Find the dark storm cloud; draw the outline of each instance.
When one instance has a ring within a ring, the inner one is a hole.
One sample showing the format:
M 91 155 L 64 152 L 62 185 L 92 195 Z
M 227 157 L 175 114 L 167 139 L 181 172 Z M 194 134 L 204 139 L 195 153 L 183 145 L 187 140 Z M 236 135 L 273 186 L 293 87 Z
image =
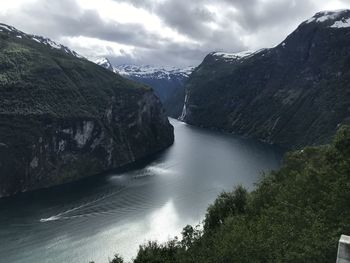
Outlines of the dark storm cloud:
M 123 57 L 112 55 L 108 56 L 112 63 L 119 64 L 140 64 L 163 65 L 177 65 L 181 66 L 190 65 L 197 65 L 192 62 L 194 61 L 198 61 L 198 58 L 203 58 L 208 53 L 198 48 L 193 48 L 179 45 L 175 44 L 170 44 L 163 47 L 161 51 L 154 49 L 145 49 L 139 52 L 137 56 L 131 56 L 127 54 Z
M 103 20 L 96 10 L 82 10 L 78 4 L 72 0 L 62 0 L 58 1 L 40 0 L 35 6 L 31 5 L 24 6 L 20 15 L 6 19 L 6 16 L 3 20 L 12 20 L 15 25 L 29 32 L 38 32 L 43 35 L 58 39 L 63 36 L 68 37 L 83 36 L 130 45 L 145 47 L 154 47 L 159 42 L 167 41 L 167 39 L 146 30 L 143 25 L 130 23 L 128 24 L 121 24 L 114 21 L 112 22 Z
M 146 24 L 134 23 L 121 23 L 103 18 L 97 10 L 85 10 L 74 0 L 63 0 L 57 1 L 41 0 L 25 4 L 12 12 L 0 13 L 0 21 L 13 25 L 26 32 L 44 35 L 59 41 L 72 37 L 83 36 L 117 43 L 133 47 L 133 54 L 120 49 L 117 53 L 111 46 L 104 46 L 102 50 L 106 50 L 106 56 L 110 56 L 116 63 L 126 63 L 133 62 L 143 64 L 197 65 L 208 52 L 215 51 L 223 51 L 236 52 L 251 48 L 267 47 L 277 44 L 303 20 L 311 16 L 319 10 L 320 3 L 330 3 L 326 0 L 212 0 L 165 0 L 161 1 L 153 0 L 109 0 L 116 2 L 132 5 L 137 8 L 142 9 L 158 17 L 165 27 L 172 29 L 189 40 L 184 42 L 166 37 L 160 32 L 155 32 L 149 29 Z M 95 49 L 81 43 L 77 46 L 69 40 L 65 41 L 72 44 L 71 48 L 76 48 L 87 56 L 94 55 Z M 346 3 L 350 4 L 348 0 L 339 0 Z
M 256 31 L 262 28 L 271 27 L 280 27 L 285 24 L 289 24 L 292 22 L 299 21 L 307 16 L 313 15 L 311 10 L 315 9 L 315 6 L 313 2 L 309 0 L 301 1 L 293 0 L 295 1 L 287 0 L 276 0 L 262 3 L 261 1 L 255 0 L 246 0 L 250 3 L 245 4 L 247 1 L 226 1 L 231 3 L 238 10 L 236 18 L 238 23 L 245 29 L 252 31 Z
M 216 21 L 214 19 L 215 15 L 208 10 L 197 4 L 190 4 L 196 1 L 187 1 L 179 0 L 177 1 L 168 1 L 155 7 L 153 11 L 162 18 L 170 27 L 175 29 L 181 33 L 191 37 L 197 38 L 202 38 L 208 33 L 208 28 L 205 23 Z
M 178 55 L 190 53 L 190 57 L 195 61 L 200 61 L 204 54 L 213 51 L 229 51 L 234 52 L 243 50 L 249 48 L 244 41 L 245 38 L 250 37 L 254 38 L 254 35 L 264 34 L 264 39 L 259 42 L 268 44 L 268 46 L 276 44 L 280 41 L 304 19 L 313 14 L 317 8 L 311 0 L 272 0 L 268 1 L 254 0 L 198 0 L 194 1 L 182 0 L 172 0 L 162 1 L 155 5 L 155 1 L 147 0 L 143 1 L 135 0 L 128 1 L 122 0 L 113 0 L 117 2 L 127 2 L 132 4 L 136 7 L 146 9 L 156 15 L 168 26 L 180 33 L 200 42 L 201 44 L 199 49 L 194 50 L 190 48 L 184 48 L 179 52 L 174 54 L 174 60 L 179 60 Z M 218 14 L 212 12 L 205 7 L 209 5 L 219 7 L 223 12 Z M 167 57 L 174 52 L 164 47 L 164 53 Z M 215 28 L 210 27 L 210 23 L 216 24 Z M 270 30 L 271 36 L 267 33 Z
M 272 0 L 268 1 L 254 0 L 198 0 L 194 1 L 182 0 L 170 0 L 154 4 L 154 1 L 148 0 L 143 1 L 139 0 L 113 0 L 117 2 L 127 2 L 132 4 L 137 7 L 144 8 L 156 14 L 168 25 L 183 34 L 196 38 L 201 38 L 204 36 L 210 36 L 211 30 L 208 26 L 208 22 L 216 22 L 215 15 L 205 8 L 205 5 L 224 6 L 227 12 L 218 15 L 225 18 L 225 22 L 220 25 L 221 29 L 230 27 L 235 24 L 237 24 L 244 29 L 251 31 L 256 31 L 263 27 L 280 26 L 312 14 L 315 9 L 315 4 L 310 0 Z

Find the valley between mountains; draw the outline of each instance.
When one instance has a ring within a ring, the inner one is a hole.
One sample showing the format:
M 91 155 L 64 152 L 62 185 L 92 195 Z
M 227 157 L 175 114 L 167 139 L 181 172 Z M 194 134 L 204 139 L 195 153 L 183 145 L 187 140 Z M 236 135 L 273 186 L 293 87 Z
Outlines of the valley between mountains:
M 92 42 L 90 35 L 98 29 L 99 36 L 108 36 L 108 40 L 95 40 L 96 54 L 105 49 L 110 56 L 85 56 L 47 37 L 26 33 L 8 24 L 0 24 L 0 260 L 9 263 L 65 262 L 84 263 L 90 262 L 181 263 L 321 262 L 348 262 L 350 222 L 350 9 L 322 11 L 302 22 L 279 44 L 257 50 L 236 52 L 215 50 L 202 56 L 200 65 L 174 66 L 143 64 L 119 63 L 117 59 L 126 55 L 130 61 L 137 61 L 126 44 L 133 41 L 140 43 L 139 35 L 148 29 L 136 23 L 128 26 L 134 30 L 131 38 L 127 29 L 116 31 L 129 23 L 102 22 L 104 16 L 91 10 L 74 14 L 70 20 L 58 10 L 46 26 L 52 26 L 57 19 L 73 26 L 85 23 L 71 42 L 78 41 L 82 50 Z M 161 7 L 173 1 L 167 1 L 116 3 L 121 8 L 130 5 L 134 12 L 149 12 L 144 22 L 178 24 L 174 28 L 165 30 L 166 35 L 158 39 L 156 34 L 146 34 L 154 43 L 142 39 L 140 50 L 149 51 L 153 45 L 160 49 L 172 37 L 184 45 L 201 47 L 200 41 L 191 41 L 190 36 L 201 23 L 214 30 L 218 25 L 209 22 L 218 6 L 204 5 L 207 12 L 195 9 L 195 18 L 202 21 L 194 25 L 192 19 L 180 21 L 175 8 L 164 18 L 155 18 Z M 183 54 L 172 44 L 171 56 L 183 56 L 183 62 L 191 52 Z M 115 39 L 126 38 L 121 46 L 107 32 L 112 26 Z M 179 32 L 184 23 L 187 35 L 181 36 Z M 191 8 L 180 9 L 185 18 Z M 109 6 L 104 6 L 105 15 L 110 14 Z M 263 5 L 270 1 L 257 1 L 249 1 Z M 221 43 L 214 33 L 211 40 Z M 258 16 L 259 22 L 270 17 Z M 220 5 L 229 5 L 228 1 L 220 1 Z M 196 32 L 203 38 L 206 32 Z M 110 45 L 118 46 L 117 53 Z M 163 55 L 153 61 L 162 61 Z M 255 21 L 244 20 L 249 25 Z

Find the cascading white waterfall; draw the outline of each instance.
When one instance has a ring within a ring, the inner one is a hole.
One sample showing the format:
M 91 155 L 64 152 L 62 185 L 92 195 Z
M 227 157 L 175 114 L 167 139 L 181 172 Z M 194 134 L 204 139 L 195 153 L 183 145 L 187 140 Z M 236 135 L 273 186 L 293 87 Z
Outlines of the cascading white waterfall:
M 184 121 L 187 113 L 187 107 L 186 105 L 188 100 L 188 96 L 187 91 L 185 96 L 183 109 L 180 117 L 179 118 L 180 121 Z

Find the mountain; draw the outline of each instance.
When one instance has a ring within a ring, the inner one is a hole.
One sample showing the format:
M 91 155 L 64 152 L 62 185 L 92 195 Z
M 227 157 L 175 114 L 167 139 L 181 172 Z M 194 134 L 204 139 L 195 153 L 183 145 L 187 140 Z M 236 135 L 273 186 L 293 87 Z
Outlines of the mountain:
M 91 61 L 98 65 L 99 65 L 113 72 L 114 72 L 114 69 L 110 61 L 109 60 L 109 59 L 103 57 L 101 58 L 97 58 L 91 59 Z
M 33 40 L 34 41 L 43 45 L 50 47 L 50 48 L 59 50 L 65 53 L 75 57 L 78 58 L 83 58 L 83 57 L 74 51 L 63 45 L 57 43 L 51 40 L 51 39 L 36 35 L 27 34 L 11 26 L 4 24 L 0 23 L 0 33 L 6 34 L 13 37 L 14 36 L 19 39 Z
M 121 65 L 114 67 L 115 72 L 116 72 L 125 77 L 147 85 L 151 86 L 162 102 L 167 113 L 171 117 L 178 118 L 180 115 L 183 107 L 183 103 L 185 95 L 184 89 L 184 85 L 190 75 L 194 69 L 193 67 L 189 67 L 181 69 L 174 67 L 160 67 L 145 65 L 147 66 L 125 65 Z
M 118 74 L 132 80 L 151 86 L 162 102 L 169 116 L 176 118 L 180 116 L 182 110 L 185 93 L 184 90 L 184 85 L 190 75 L 194 69 L 193 67 L 189 67 L 181 69 L 174 67 L 161 67 L 146 65 L 130 65 L 126 64 L 113 66 L 111 62 L 106 58 L 98 58 L 96 59 L 92 59 L 93 62 Z
M 190 124 L 221 130 L 242 135 L 255 137 L 265 141 L 287 147 L 299 147 L 305 145 L 328 143 L 339 125 L 343 123 L 349 123 L 350 113 L 350 9 L 333 12 L 321 12 L 304 22 L 278 46 L 253 52 L 247 52 L 235 54 L 213 52 L 208 55 L 190 77 L 186 85 L 186 97 L 181 119 Z
M 0 29 L 0 197 L 7 196 L 20 192 L 56 185 L 103 172 L 135 161 L 160 151 L 173 143 L 173 128 L 169 123 L 159 100 L 148 87 L 131 81 L 98 66 L 65 47 L 45 38 L 26 34 L 2 23 Z
M 159 67 L 147 65 L 143 66 L 131 65 L 119 65 L 114 67 L 115 72 L 130 79 L 149 85 L 154 88 L 156 93 L 163 102 L 170 97 L 173 92 L 182 87 L 190 74 L 192 73 L 193 69 L 192 67 L 188 67 L 183 69 L 172 67 Z

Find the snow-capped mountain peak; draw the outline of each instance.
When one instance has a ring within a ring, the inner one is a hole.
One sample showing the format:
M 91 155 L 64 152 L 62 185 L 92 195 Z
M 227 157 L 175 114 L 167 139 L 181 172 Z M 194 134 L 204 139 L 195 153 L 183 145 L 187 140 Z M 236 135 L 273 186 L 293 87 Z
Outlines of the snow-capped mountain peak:
M 82 58 L 84 57 L 80 55 L 74 51 L 63 45 L 57 43 L 48 38 L 43 37 L 37 35 L 27 34 L 15 28 L 16 27 L 9 26 L 5 24 L 0 23 L 0 33 L 4 33 L 11 34 L 15 35 L 17 38 L 22 39 L 26 39 L 34 41 L 40 44 L 42 44 L 48 46 L 53 49 L 56 49 L 64 51 L 67 54 L 74 56 L 78 58 Z
M 327 26 L 331 28 L 343 28 L 350 27 L 350 10 L 346 9 L 341 9 L 343 10 L 328 11 L 324 11 L 316 13 L 313 17 L 304 22 L 307 24 L 314 23 L 327 23 Z
M 91 61 L 101 66 L 127 78 L 150 86 L 154 89 L 154 91 L 158 96 L 161 100 L 161 101 L 167 105 L 169 99 L 175 98 L 173 100 L 179 99 L 179 102 L 174 103 L 177 105 L 177 103 L 182 104 L 182 92 L 184 95 L 184 84 L 194 69 L 194 67 L 179 68 L 171 66 L 163 66 L 141 65 L 125 64 L 112 66 L 111 62 L 106 58 L 90 58 Z
M 88 59 L 91 61 L 98 65 L 99 65 L 111 71 L 114 71 L 112 64 L 109 60 L 108 58 L 102 57 L 96 57 L 98 58 L 94 58 Z

